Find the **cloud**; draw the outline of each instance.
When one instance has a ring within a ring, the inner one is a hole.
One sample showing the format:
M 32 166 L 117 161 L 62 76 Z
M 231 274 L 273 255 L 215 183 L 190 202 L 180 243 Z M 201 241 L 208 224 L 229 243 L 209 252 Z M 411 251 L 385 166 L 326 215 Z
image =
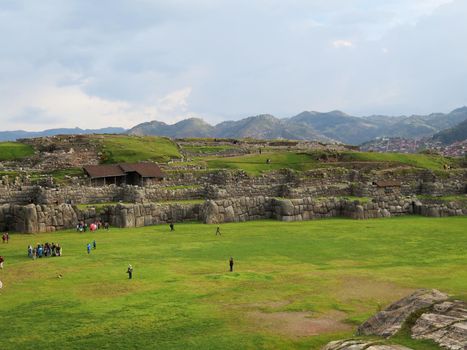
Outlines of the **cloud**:
M 336 48 L 347 48 L 352 47 L 354 46 L 352 41 L 348 40 L 338 39 L 340 40 L 334 40 L 332 43 L 332 45 Z
M 106 0 L 95 2 L 84 0 L 54 1 L 9 0 L 0 2 L 0 120 L 4 129 L 74 126 L 84 127 L 113 125 L 128 127 L 140 122 L 155 119 L 172 122 L 191 115 L 203 116 L 211 122 L 263 113 L 288 116 L 306 109 L 321 110 L 341 109 L 353 114 L 391 113 L 395 114 L 445 111 L 466 104 L 467 78 L 467 48 L 461 45 L 467 30 L 467 2 L 460 0 L 367 0 L 285 1 L 209 0 L 192 1 Z

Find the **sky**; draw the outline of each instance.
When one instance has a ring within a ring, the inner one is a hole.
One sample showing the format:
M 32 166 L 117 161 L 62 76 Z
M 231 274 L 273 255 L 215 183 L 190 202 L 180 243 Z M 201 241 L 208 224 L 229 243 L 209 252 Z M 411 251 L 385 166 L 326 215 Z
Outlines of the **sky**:
M 306 110 L 324 111 L 339 110 L 358 116 L 377 114 L 392 115 L 427 114 L 433 112 L 448 112 L 467 103 L 467 0 L 130 0 L 0 0 L 0 130 L 40 130 L 59 127 L 99 128 L 109 126 L 130 127 L 145 121 L 158 120 L 171 124 L 188 117 L 200 117 L 211 123 L 268 113 L 280 117 L 289 117 Z

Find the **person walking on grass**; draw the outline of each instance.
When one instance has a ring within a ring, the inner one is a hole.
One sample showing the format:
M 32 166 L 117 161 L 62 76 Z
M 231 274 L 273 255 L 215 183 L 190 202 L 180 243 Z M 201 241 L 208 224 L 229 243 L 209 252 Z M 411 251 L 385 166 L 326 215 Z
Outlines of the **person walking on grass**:
M 0 256 L 0 269 L 3 269 L 4 260 L 3 256 Z
M 234 261 L 232 256 L 231 258 L 230 256 L 229 264 L 230 268 L 230 272 L 233 272 Z
M 93 240 L 93 249 L 96 249 L 96 242 L 97 241 Z
M 218 225 L 216 229 L 216 234 L 215 232 L 216 237 L 218 234 L 220 236 L 221 235 L 220 226 Z
M 89 242 L 87 245 L 87 253 L 90 254 L 91 250 L 91 245 Z
M 171 233 L 173 230 L 174 232 L 174 226 L 173 222 L 169 222 L 171 223 L 169 225 Z
M 130 263 L 127 269 L 128 277 L 130 279 L 132 279 L 133 268 L 131 264 Z

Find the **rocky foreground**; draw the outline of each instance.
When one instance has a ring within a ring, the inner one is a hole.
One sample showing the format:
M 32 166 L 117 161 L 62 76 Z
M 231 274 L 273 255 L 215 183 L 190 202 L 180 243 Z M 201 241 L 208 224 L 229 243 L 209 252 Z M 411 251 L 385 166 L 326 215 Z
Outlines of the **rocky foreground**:
M 357 335 L 378 336 L 388 338 L 399 332 L 407 321 L 413 339 L 427 339 L 433 341 L 443 348 L 451 350 L 467 350 L 467 303 L 457 300 L 451 300 L 448 295 L 436 290 L 418 290 L 412 294 L 392 304 L 363 323 L 358 329 Z M 357 340 L 342 340 L 332 342 L 325 346 L 323 350 L 410 350 L 410 348 L 398 345 L 384 345 L 379 341 Z

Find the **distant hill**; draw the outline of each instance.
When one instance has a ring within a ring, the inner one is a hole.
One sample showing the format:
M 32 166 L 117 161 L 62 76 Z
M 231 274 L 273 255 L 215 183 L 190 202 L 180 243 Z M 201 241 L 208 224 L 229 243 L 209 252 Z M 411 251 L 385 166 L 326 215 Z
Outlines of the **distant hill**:
M 124 133 L 127 129 L 116 127 L 106 127 L 108 128 L 94 129 L 68 128 L 64 128 L 50 129 L 42 131 L 33 132 L 21 130 L 11 131 L 0 131 L 0 141 L 14 141 L 18 139 L 25 138 L 29 138 L 49 136 L 60 135 L 87 134 L 117 134 Z
M 139 124 L 128 130 L 121 128 L 108 128 L 91 130 L 78 128 L 70 129 L 52 129 L 39 132 L 15 131 L 0 132 L 0 141 L 7 141 L 23 138 L 68 134 L 117 133 L 126 133 L 130 135 L 149 136 L 163 136 L 175 138 L 198 137 L 276 139 L 314 140 L 325 142 L 339 142 L 355 145 L 359 145 L 377 138 L 404 138 L 408 139 L 429 138 L 445 129 L 453 128 L 460 123 L 467 119 L 467 106 L 453 110 L 449 113 L 434 113 L 427 115 L 395 116 L 376 115 L 361 117 L 352 116 L 340 111 L 323 112 L 305 111 L 293 117 L 280 119 L 268 114 L 263 114 L 234 121 L 226 121 L 213 126 L 199 118 L 189 118 L 173 124 L 168 124 L 158 121 L 152 121 Z
M 250 117 L 236 121 L 226 121 L 213 126 L 200 119 L 192 118 L 170 125 L 156 121 L 139 124 L 128 131 L 129 134 L 138 135 L 155 135 L 173 137 L 206 137 L 274 139 L 278 138 L 302 140 L 314 140 L 327 142 L 336 141 L 348 144 L 358 145 L 376 138 L 386 137 L 418 138 L 431 136 L 442 130 L 453 127 L 467 118 L 467 107 L 463 107 L 446 114 L 442 113 L 435 113 L 427 115 L 397 116 L 390 116 L 376 115 L 364 117 L 355 117 L 336 110 L 324 113 L 312 111 L 305 111 L 293 117 L 282 119 L 266 114 Z
M 350 144 L 360 144 L 379 137 L 392 137 L 413 138 L 428 137 L 444 129 L 452 127 L 467 118 L 467 107 L 462 107 L 447 114 L 439 113 L 435 113 L 427 115 L 413 115 L 408 117 L 404 116 L 394 117 L 377 115 L 365 117 L 357 117 L 351 116 L 339 111 L 334 111 L 326 113 L 312 112 L 303 112 L 289 120 L 304 123 L 312 127 L 318 132 L 328 137 Z
M 452 128 L 446 129 L 434 135 L 433 138 L 434 141 L 439 141 L 446 145 L 449 145 L 453 143 L 458 141 L 462 141 L 467 139 L 467 118 L 464 121 Z
M 312 127 L 299 123 L 292 122 L 269 115 L 265 114 L 251 117 L 236 121 L 228 121 L 212 126 L 200 119 L 196 118 L 192 118 L 170 125 L 158 121 L 154 121 L 140 124 L 128 130 L 128 134 L 133 135 L 153 135 L 173 137 L 207 137 L 230 138 L 282 139 L 313 140 L 332 142 L 333 140 L 316 132 Z
M 148 136 L 153 135 L 179 138 L 184 137 L 211 137 L 215 128 L 201 119 L 197 118 L 190 118 L 171 125 L 169 125 L 163 122 L 155 121 L 147 122 L 139 124 L 127 131 L 129 135 Z

